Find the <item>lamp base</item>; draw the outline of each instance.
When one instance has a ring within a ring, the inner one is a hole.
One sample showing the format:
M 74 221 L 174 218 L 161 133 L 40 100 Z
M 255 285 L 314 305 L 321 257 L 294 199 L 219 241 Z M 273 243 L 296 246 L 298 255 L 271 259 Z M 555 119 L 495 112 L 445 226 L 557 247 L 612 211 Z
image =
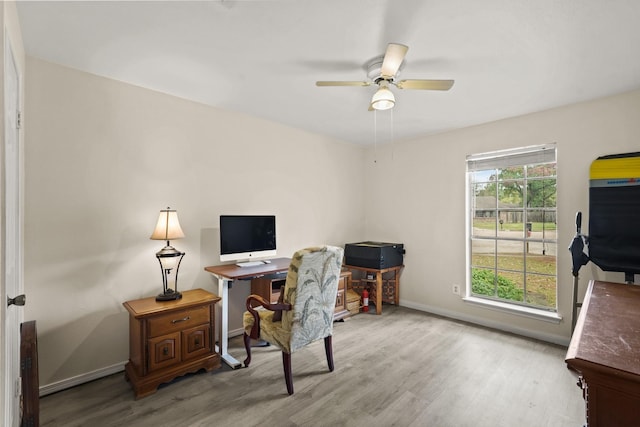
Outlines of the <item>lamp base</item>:
M 163 293 L 156 296 L 156 301 L 168 301 L 180 299 L 182 298 L 182 294 L 179 292 L 175 291 L 171 289 L 167 289 L 167 291 Z

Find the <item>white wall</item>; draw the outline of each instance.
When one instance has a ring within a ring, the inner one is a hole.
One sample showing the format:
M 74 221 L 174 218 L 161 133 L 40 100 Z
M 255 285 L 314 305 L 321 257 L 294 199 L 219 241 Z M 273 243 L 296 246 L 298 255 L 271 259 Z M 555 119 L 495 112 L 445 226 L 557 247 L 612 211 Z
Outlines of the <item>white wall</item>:
M 128 358 L 128 317 L 121 303 L 128 300 L 156 295 L 161 289 L 160 269 L 154 254 L 164 243 L 149 240 L 160 209 L 170 206 L 176 209 L 186 238 L 172 242 L 176 248 L 187 252 L 179 272 L 179 290 L 201 287 L 217 293 L 217 284 L 203 267 L 219 263 L 218 220 L 219 214 L 276 214 L 277 220 L 278 256 L 290 256 L 297 248 L 324 243 L 339 245 L 362 238 L 364 231 L 362 205 L 364 149 L 251 117 L 224 111 L 30 58 L 27 62 L 26 240 L 25 245 L 26 286 L 30 299 L 25 318 L 38 321 L 41 386 L 55 388 L 56 384 L 72 381 L 74 377 L 116 366 Z M 231 289 L 231 329 L 240 328 L 244 301 L 249 292 L 249 283 L 238 283 Z
M 591 162 L 602 155 L 640 151 L 640 90 L 629 93 L 450 132 L 387 145 L 367 149 L 365 195 L 367 200 L 377 200 L 376 209 L 366 210 L 367 238 L 404 243 L 407 251 L 400 292 L 401 304 L 561 343 L 567 343 L 570 335 L 573 280 L 570 255 L 567 249 L 575 233 L 575 212 L 583 211 L 583 232 L 588 233 L 588 200 L 589 170 Z M 490 310 L 471 305 L 452 293 L 452 283 L 465 284 L 465 160 L 467 155 L 508 148 L 551 143 L 557 143 L 558 172 L 558 304 L 563 320 L 560 325 Z M 580 293 L 583 294 L 589 279 L 594 278 L 624 282 L 624 275 L 620 273 L 604 273 L 590 264 L 581 269 Z

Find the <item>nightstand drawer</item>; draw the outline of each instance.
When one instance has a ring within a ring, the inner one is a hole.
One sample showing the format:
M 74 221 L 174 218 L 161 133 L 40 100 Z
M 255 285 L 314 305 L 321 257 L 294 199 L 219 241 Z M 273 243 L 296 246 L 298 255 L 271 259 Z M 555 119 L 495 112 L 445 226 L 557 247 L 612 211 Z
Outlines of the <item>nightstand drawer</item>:
M 193 308 L 172 312 L 172 313 L 155 317 L 148 320 L 149 336 L 151 338 L 167 334 L 173 332 L 184 330 L 201 324 L 210 322 L 210 308 L 207 306 Z
M 161 368 L 180 362 L 180 358 L 179 349 L 181 348 L 180 341 L 180 332 L 174 333 L 152 339 L 149 340 L 149 371 L 153 371 L 157 369 Z
M 184 361 L 192 358 L 203 356 L 212 352 L 210 337 L 211 330 L 208 324 L 182 331 L 182 357 Z

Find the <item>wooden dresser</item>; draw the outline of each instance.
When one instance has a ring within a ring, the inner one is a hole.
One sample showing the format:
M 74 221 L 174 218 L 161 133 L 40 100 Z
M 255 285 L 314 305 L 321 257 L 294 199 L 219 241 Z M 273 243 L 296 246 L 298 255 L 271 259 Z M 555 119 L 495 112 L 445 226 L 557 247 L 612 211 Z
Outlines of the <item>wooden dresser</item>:
M 125 378 L 130 381 L 134 390 L 136 399 L 155 393 L 158 386 L 179 376 L 203 369 L 210 371 L 220 367 L 220 356 L 215 351 L 214 343 L 215 331 L 215 305 L 221 298 L 202 289 L 183 291 L 181 299 L 173 301 L 156 301 L 154 297 L 130 301 L 122 303 L 130 314 L 129 320 L 130 338 L 129 362 L 125 365 Z
M 278 274 L 267 275 L 257 278 L 251 279 L 251 294 L 258 295 L 266 299 L 271 303 L 277 303 L 280 293 L 281 287 L 284 286 L 286 279 L 286 272 Z M 351 286 L 351 280 L 352 274 L 348 271 L 342 271 L 339 278 L 334 315 L 334 320 L 340 320 L 351 315 L 347 308 L 346 293 Z
M 578 384 L 583 390 L 583 395 L 586 401 L 587 427 L 606 426 L 640 426 L 640 286 L 598 281 L 590 281 L 566 357 L 566 362 L 569 368 L 577 372 L 579 376 Z

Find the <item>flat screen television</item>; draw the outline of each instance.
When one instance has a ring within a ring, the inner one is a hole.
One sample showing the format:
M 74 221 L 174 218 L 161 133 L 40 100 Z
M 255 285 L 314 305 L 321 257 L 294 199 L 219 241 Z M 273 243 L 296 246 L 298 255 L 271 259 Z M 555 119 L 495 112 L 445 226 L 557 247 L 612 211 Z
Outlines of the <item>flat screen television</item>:
M 240 262 L 238 265 L 248 265 L 238 261 L 247 261 L 250 263 L 258 258 L 272 257 L 276 255 L 276 224 L 275 215 L 220 215 L 220 258 L 221 262 L 230 261 Z

